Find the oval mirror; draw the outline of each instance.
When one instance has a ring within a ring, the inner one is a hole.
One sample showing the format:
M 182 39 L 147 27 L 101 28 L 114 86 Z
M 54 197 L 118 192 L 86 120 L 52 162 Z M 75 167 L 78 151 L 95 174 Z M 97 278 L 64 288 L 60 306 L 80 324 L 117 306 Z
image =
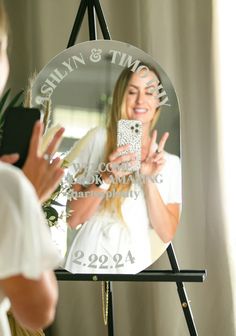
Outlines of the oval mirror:
M 59 150 L 67 167 L 65 178 L 57 199 L 51 206 L 59 214 L 67 208 L 67 218 L 60 216 L 51 228 L 54 241 L 65 256 L 64 268 L 73 273 L 137 273 L 148 267 L 157 260 L 166 249 L 175 232 L 179 216 L 181 200 L 180 143 L 179 109 L 175 91 L 168 77 L 159 64 L 143 51 L 126 43 L 112 40 L 85 41 L 64 51 L 51 60 L 38 75 L 33 86 L 32 96 L 33 106 L 45 110 L 51 100 L 51 123 L 60 124 L 65 127 L 64 139 Z M 55 217 L 51 214 L 48 218 L 51 226 Z M 67 155 L 73 145 L 73 151 Z

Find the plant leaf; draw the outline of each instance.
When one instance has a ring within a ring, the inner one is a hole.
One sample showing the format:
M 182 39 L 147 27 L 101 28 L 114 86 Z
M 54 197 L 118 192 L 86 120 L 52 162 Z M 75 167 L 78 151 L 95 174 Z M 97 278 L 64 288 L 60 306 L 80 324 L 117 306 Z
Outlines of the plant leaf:
M 17 102 L 19 107 L 20 106 L 23 104 L 23 96 L 24 90 L 21 90 L 11 101 L 8 106 L 8 108 L 16 106 Z M 20 99 L 20 103 L 19 101 Z
M 64 205 L 54 200 L 51 200 L 51 204 L 54 205 L 58 206 L 62 206 Z
M 8 89 L 0 101 L 0 116 L 3 112 L 3 108 L 5 104 L 6 100 L 7 100 L 10 93 L 11 89 Z
M 50 206 L 45 206 L 47 207 L 43 207 L 43 210 L 46 216 L 46 219 L 54 223 L 57 222 L 58 218 L 58 212 L 54 208 Z
M 23 102 L 23 97 L 24 91 L 22 90 L 13 98 L 6 108 L 5 109 L 5 104 L 9 96 L 11 89 L 8 89 L 6 93 L 4 95 L 0 101 L 0 127 L 4 126 L 2 125 L 4 120 L 4 113 L 6 109 L 11 107 L 16 106 L 16 103 L 18 106 L 22 106 Z

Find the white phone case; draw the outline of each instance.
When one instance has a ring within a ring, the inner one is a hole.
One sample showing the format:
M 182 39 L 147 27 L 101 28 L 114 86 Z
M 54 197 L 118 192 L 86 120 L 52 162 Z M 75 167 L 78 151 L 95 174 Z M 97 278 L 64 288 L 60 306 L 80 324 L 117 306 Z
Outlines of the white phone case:
M 128 171 L 133 172 L 137 171 L 140 169 L 141 165 L 141 147 L 142 129 L 142 125 L 141 121 L 133 120 L 126 120 L 122 119 L 118 121 L 117 132 L 117 147 L 119 147 L 128 144 L 130 145 L 129 149 L 122 152 L 121 154 L 136 153 L 136 159 L 137 163 L 135 166 L 128 168 Z

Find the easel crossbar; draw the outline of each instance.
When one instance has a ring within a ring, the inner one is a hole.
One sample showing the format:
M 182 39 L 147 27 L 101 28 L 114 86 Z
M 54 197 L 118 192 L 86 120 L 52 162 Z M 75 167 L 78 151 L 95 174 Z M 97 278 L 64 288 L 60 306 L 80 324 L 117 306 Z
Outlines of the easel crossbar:
M 171 270 L 157 270 L 153 271 L 151 270 L 143 271 L 137 274 L 73 274 L 65 270 L 56 270 L 55 272 L 56 276 L 59 281 L 120 281 L 137 282 L 141 281 L 148 282 L 156 281 L 163 282 L 176 282 L 174 283 L 183 282 L 203 282 L 206 278 L 206 270 L 180 270 L 179 272 L 175 272 Z

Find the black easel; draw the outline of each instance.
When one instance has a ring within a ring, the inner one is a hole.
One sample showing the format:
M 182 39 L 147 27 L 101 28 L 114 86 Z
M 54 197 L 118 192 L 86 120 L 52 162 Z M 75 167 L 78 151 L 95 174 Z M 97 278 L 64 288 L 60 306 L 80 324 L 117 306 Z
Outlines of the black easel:
M 87 8 L 88 12 L 89 34 L 90 40 L 96 40 L 97 38 L 96 19 L 95 15 L 96 13 L 98 19 L 103 36 L 104 39 L 106 39 L 110 40 L 111 38 L 105 18 L 99 0 L 81 0 L 81 1 L 75 20 L 70 37 L 68 43 L 67 48 L 68 48 L 74 45 L 77 37 Z
M 206 270 L 180 270 L 172 243 L 167 248 L 168 257 L 172 268 L 172 270 L 166 270 L 144 271 L 134 275 L 122 274 L 100 274 L 96 275 L 88 274 L 72 274 L 64 270 L 57 270 L 56 275 L 58 280 L 63 281 L 108 281 L 109 296 L 108 319 L 108 336 L 114 336 L 113 321 L 113 313 L 112 294 L 111 281 L 142 281 L 175 282 L 176 284 L 179 297 L 189 331 L 190 336 L 196 336 L 198 335 L 188 298 L 183 282 L 203 282 L 206 277 Z M 97 40 L 96 16 L 97 16 L 104 39 L 111 39 L 111 38 L 107 25 L 99 0 L 81 0 L 80 4 L 73 27 L 67 47 L 68 48 L 74 45 L 80 29 L 87 8 L 88 12 L 89 34 L 90 40 Z

